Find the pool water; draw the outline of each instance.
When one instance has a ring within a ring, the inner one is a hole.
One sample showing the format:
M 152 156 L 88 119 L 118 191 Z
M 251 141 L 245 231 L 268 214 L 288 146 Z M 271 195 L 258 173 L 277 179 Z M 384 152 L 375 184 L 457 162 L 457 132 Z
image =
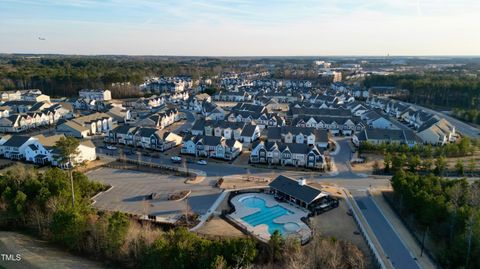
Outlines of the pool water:
M 278 205 L 271 207 L 267 207 L 265 202 L 263 199 L 256 197 L 250 197 L 244 199 L 240 201 L 244 206 L 252 208 L 258 208 L 261 210 L 253 214 L 243 217 L 242 220 L 246 222 L 252 226 L 257 226 L 261 224 L 266 224 L 268 227 L 268 232 L 272 235 L 276 229 L 283 235 L 286 230 L 289 232 L 295 231 L 297 226 L 299 228 L 298 224 L 294 223 L 279 224 L 274 222 L 273 220 L 284 215 L 292 214 L 292 212 L 283 207 Z M 285 229 L 286 225 L 288 229 Z

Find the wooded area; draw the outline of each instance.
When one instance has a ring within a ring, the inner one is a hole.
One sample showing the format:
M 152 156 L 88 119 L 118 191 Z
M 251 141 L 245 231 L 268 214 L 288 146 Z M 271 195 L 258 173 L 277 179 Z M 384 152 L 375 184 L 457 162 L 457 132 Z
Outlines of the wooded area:
M 195 59 L 187 61 L 180 59 L 174 60 L 159 60 L 137 57 L 91 57 L 83 56 L 17 57 L 0 58 L 0 90 L 29 89 L 36 88 L 48 95 L 55 97 L 63 96 L 68 97 L 78 96 L 78 91 L 83 88 L 94 88 L 111 89 L 113 97 L 120 98 L 115 93 L 115 88 L 112 83 L 130 82 L 131 86 L 138 90 L 137 86 L 143 82 L 145 77 L 156 76 L 176 76 L 183 75 L 190 76 L 194 79 L 204 76 L 211 75 L 221 70 L 221 64 L 212 65 L 210 60 Z
M 421 176 L 414 172 L 405 172 L 400 169 L 392 179 L 392 184 L 394 191 L 394 200 L 392 204 L 407 222 L 412 224 L 419 233 L 426 233 L 428 239 L 430 250 L 443 268 L 480 268 L 480 181 L 470 184 L 464 179 L 456 180 L 438 177 L 431 174 L 425 176 Z
M 73 252 L 85 255 L 91 258 L 106 261 L 116 267 L 133 268 L 170 268 L 200 269 L 211 268 L 219 269 L 234 268 L 271 268 L 281 264 L 291 268 L 319 268 L 334 269 L 338 268 L 353 269 L 364 268 L 364 256 L 355 245 L 332 238 L 325 238 L 317 235 L 306 247 L 301 247 L 296 239 L 285 241 L 277 232 L 268 245 L 258 243 L 254 238 L 236 238 L 217 240 L 205 239 L 181 227 L 165 230 L 146 222 L 140 222 L 123 213 L 117 212 L 99 212 L 92 207 L 90 197 L 108 187 L 91 181 L 83 173 L 73 172 L 75 191 L 75 206 L 72 205 L 68 172 L 53 167 L 42 173 L 22 165 L 17 165 L 10 168 L 8 172 L 0 176 L 0 228 L 19 231 L 25 231 L 51 241 Z
M 480 140 L 467 137 L 463 137 L 458 143 L 451 143 L 440 146 L 433 146 L 429 144 L 426 145 L 418 144 L 411 147 L 405 144 L 392 143 L 390 144 L 384 143 L 378 144 L 374 144 L 367 141 L 360 143 L 359 150 L 359 154 L 366 153 L 380 153 L 385 155 L 387 153 L 402 153 L 410 155 L 418 155 L 424 158 L 429 158 L 442 156 L 447 157 L 460 157 L 472 155 L 480 146 Z
M 449 109 L 453 108 L 472 109 L 480 109 L 480 77 L 458 74 L 435 72 L 436 73 L 414 74 L 394 74 L 385 76 L 377 75 L 373 75 L 366 78 L 363 84 L 368 88 L 375 86 L 393 86 L 402 89 L 408 90 L 409 94 L 406 96 L 405 101 L 411 102 L 416 104 Z

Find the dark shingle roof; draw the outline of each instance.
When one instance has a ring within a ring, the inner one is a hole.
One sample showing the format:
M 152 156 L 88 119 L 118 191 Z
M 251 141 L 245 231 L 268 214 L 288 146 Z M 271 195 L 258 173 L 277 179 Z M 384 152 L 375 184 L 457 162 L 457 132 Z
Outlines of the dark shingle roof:
M 149 128 L 145 127 L 143 128 L 139 128 L 137 132 L 135 133 L 137 134 L 141 137 L 149 137 L 154 134 L 158 131 L 156 128 Z
M 269 185 L 270 187 L 307 203 L 311 203 L 322 193 L 321 190 L 308 185 L 300 185 L 297 180 L 281 175 L 280 175 L 272 181 Z
M 254 133 L 256 129 L 257 126 L 255 125 L 249 124 L 244 126 L 242 132 L 241 131 L 241 136 L 246 136 L 251 137 Z
M 123 126 L 119 126 L 113 129 L 112 132 L 122 134 L 127 134 L 129 132 L 133 132 L 134 129 L 138 127 L 127 125 L 121 125 Z
M 15 135 L 13 136 L 3 144 L 3 146 L 8 147 L 19 147 L 21 146 L 31 138 L 27 136 L 19 136 Z

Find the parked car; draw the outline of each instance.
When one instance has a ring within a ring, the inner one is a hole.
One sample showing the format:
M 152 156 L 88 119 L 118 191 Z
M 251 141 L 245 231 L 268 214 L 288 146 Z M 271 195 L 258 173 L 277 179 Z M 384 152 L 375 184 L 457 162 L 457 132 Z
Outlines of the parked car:
M 172 156 L 171 159 L 172 162 L 175 163 L 180 163 L 182 160 L 183 159 L 179 156 Z
M 207 163 L 207 161 L 205 160 L 199 160 L 198 159 L 197 164 L 202 165 L 206 165 Z
M 115 150 L 118 148 L 116 147 L 111 145 L 107 145 L 106 148 L 110 150 Z

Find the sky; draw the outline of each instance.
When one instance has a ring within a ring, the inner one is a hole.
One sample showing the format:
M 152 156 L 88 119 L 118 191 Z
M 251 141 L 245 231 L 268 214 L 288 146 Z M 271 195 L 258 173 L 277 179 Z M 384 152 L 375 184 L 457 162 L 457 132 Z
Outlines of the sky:
M 213 56 L 310 56 L 353 55 L 377 56 L 392 55 L 480 55 L 480 0 L 291 0 L 137 0 L 133 1 L 121 0 L 0 0 L 0 53 L 111 54 L 146 55 Z

